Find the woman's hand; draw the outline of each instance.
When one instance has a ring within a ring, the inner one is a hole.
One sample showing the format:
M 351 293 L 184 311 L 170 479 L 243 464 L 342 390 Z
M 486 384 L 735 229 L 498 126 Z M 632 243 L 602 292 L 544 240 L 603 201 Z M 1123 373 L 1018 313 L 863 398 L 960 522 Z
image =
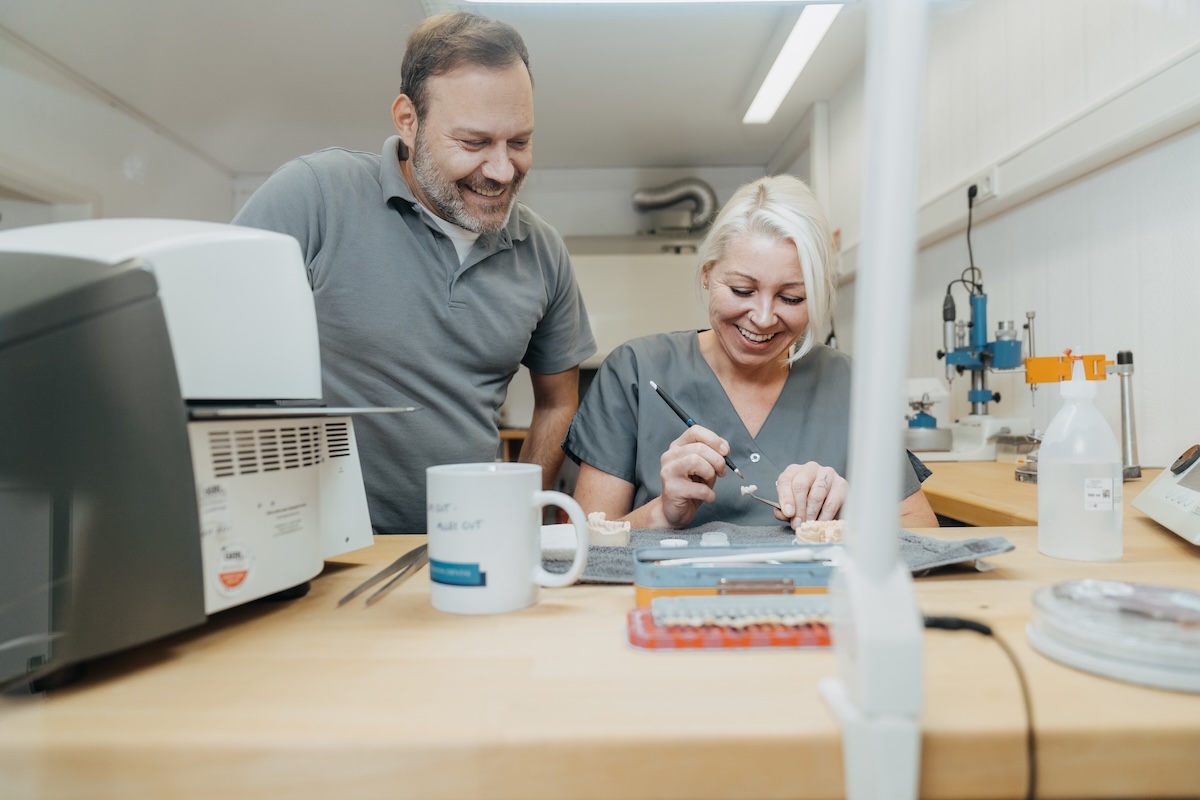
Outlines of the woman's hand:
M 836 519 L 846 498 L 848 486 L 847 481 L 832 468 L 810 461 L 803 465 L 791 464 L 781 474 L 776 483 L 778 499 L 783 511 L 776 511 L 775 516 L 784 521 L 789 521 L 794 529 L 804 522 L 812 520 L 824 521 Z
M 669 528 L 681 528 L 689 524 L 700 506 L 717 498 L 713 488 L 716 480 L 727 472 L 724 457 L 729 451 L 728 443 L 711 431 L 698 425 L 693 425 L 674 441 L 660 459 L 660 475 L 662 490 L 660 510 Z

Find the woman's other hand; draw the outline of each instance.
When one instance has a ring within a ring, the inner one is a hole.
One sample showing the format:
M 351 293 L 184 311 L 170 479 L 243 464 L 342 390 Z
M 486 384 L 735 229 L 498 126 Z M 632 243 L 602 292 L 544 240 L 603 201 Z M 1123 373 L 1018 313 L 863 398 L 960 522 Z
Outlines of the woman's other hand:
M 727 472 L 724 457 L 729 451 L 728 443 L 711 431 L 699 425 L 693 425 L 674 441 L 660 459 L 660 479 L 662 484 L 661 511 L 669 527 L 680 528 L 689 524 L 700 506 L 717 499 L 713 487 L 716 480 Z
M 783 511 L 776 511 L 776 518 L 790 522 L 794 529 L 804 522 L 812 520 L 826 521 L 838 518 L 841 508 L 845 501 L 848 487 L 847 481 L 832 468 L 811 461 L 804 464 L 791 464 L 781 474 L 776 483 L 778 499 Z

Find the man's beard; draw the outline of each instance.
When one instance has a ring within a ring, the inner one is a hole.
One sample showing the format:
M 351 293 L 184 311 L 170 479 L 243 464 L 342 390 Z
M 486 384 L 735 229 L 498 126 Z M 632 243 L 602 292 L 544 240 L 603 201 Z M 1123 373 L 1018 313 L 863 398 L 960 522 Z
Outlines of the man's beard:
M 423 131 L 418 129 L 412 157 L 413 174 L 421 190 L 434 206 L 434 210 L 438 215 L 463 228 L 478 234 L 489 234 L 498 232 L 506 226 L 525 174 L 514 168 L 513 179 L 507 185 L 481 177 L 474 179 L 470 176 L 463 180 L 472 186 L 489 191 L 501 190 L 507 186 L 510 190 L 504 199 L 483 205 L 489 211 L 503 212 L 503 216 L 491 216 L 485 219 L 470 214 L 457 183 L 446 178 L 430 155 L 429 148 L 423 138 Z

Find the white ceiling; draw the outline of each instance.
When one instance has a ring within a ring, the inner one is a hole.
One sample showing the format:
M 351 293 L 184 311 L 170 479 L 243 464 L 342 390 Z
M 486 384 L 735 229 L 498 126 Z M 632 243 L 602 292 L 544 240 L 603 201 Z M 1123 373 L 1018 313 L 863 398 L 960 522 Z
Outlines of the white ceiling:
M 535 168 L 761 166 L 771 161 L 814 101 L 830 97 L 861 65 L 865 34 L 864 9 L 847 5 L 771 124 L 743 126 L 741 116 L 801 8 L 795 3 L 623 5 L 477 5 L 439 0 L 66 0 L 17 0 L 0 4 L 0 24 L 119 103 L 233 175 L 270 172 L 288 158 L 334 144 L 374 152 L 391 132 L 390 107 L 398 88 L 403 42 L 427 11 L 466 7 L 513 24 L 527 41 L 535 83 Z

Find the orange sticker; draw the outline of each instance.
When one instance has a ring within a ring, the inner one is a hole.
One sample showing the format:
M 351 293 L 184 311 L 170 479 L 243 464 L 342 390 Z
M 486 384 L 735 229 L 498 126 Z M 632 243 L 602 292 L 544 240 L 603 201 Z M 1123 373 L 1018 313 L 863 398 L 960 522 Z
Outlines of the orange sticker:
M 233 588 L 239 586 L 246 578 L 248 571 L 243 569 L 228 572 L 224 572 L 219 575 L 219 579 L 224 586 L 228 588 Z

